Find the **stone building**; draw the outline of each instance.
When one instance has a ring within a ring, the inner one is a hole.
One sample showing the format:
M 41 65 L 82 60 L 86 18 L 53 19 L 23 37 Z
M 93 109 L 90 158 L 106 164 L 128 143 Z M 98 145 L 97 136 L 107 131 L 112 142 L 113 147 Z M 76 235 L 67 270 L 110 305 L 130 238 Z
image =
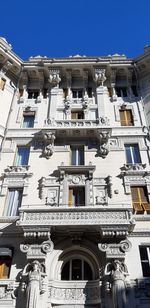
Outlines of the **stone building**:
M 150 168 L 149 163 L 150 87 L 150 47 L 145 47 L 144 54 L 135 59 L 129 59 L 122 55 L 117 54 L 105 57 L 89 57 L 77 55 L 66 58 L 31 57 L 28 61 L 24 61 L 15 54 L 6 40 L 1 37 L 0 45 L 0 187 L 0 307 L 31 308 L 48 308 L 52 307 L 63 308 L 122 308 L 126 307 L 139 308 L 150 308 Z

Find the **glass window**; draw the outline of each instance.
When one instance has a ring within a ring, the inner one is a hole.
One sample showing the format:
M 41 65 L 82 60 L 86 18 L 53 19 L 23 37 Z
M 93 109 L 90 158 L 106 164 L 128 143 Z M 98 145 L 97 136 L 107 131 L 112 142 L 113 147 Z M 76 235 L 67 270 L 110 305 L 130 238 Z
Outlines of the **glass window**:
M 31 112 L 32 113 L 24 113 L 23 116 L 23 128 L 30 128 L 34 127 L 35 113 Z
M 83 97 L 83 93 L 82 89 L 74 89 L 73 88 L 72 93 L 73 98 L 82 98 Z
M 84 146 L 71 146 L 71 165 L 75 165 L 76 166 L 80 165 L 84 165 Z
M 19 212 L 19 208 L 21 205 L 23 191 L 22 189 L 12 188 L 13 189 L 9 189 L 8 192 L 6 202 L 4 213 L 4 216 L 18 216 Z
M 84 206 L 85 204 L 85 187 L 75 186 L 73 187 L 69 187 L 69 207 L 71 207 Z
M 28 98 L 31 99 L 36 99 L 39 95 L 39 91 L 37 90 L 28 90 Z
M 139 153 L 139 148 L 138 144 L 125 144 L 125 146 L 126 160 L 128 164 L 132 164 L 141 163 L 140 152 Z
M 140 253 L 141 262 L 143 274 L 144 277 L 150 277 L 150 247 L 142 246 L 139 247 Z
M 64 280 L 92 280 L 92 272 L 91 268 L 88 263 L 84 260 L 79 258 L 74 258 L 70 260 L 63 266 L 61 275 L 61 279 Z
M 127 97 L 127 88 L 125 87 L 115 87 L 115 90 L 118 97 Z
M 28 147 L 18 147 L 17 150 L 16 161 L 16 165 L 19 166 L 24 165 L 28 165 L 29 156 L 30 148 Z
M 0 256 L 0 279 L 8 279 L 9 277 L 10 270 L 12 261 L 12 258 L 9 256 Z

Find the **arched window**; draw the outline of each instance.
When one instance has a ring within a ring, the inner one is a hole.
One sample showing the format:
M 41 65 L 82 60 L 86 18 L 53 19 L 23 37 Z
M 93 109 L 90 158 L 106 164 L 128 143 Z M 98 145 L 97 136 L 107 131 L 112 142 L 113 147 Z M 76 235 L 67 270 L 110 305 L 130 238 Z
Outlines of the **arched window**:
M 84 259 L 74 258 L 72 259 L 71 259 L 67 262 L 64 265 L 62 269 L 61 276 L 61 280 L 92 280 L 93 278 L 92 271 L 90 266 Z

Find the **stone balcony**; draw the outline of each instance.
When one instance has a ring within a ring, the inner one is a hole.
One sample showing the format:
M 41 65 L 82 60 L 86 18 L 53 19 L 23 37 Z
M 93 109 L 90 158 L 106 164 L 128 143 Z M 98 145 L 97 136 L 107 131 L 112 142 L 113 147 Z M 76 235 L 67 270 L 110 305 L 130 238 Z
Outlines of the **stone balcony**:
M 9 307 L 15 307 L 15 297 L 14 292 L 18 285 L 14 280 L 6 279 L 1 279 L 0 282 L 0 307 L 4 307 L 2 308 Z
M 73 227 L 77 229 L 89 229 L 93 228 L 93 231 L 96 230 L 101 233 L 102 236 L 107 237 L 115 236 L 124 238 L 129 233 L 133 230 L 134 226 L 134 222 L 132 219 L 131 210 L 123 208 L 112 208 L 100 207 L 102 208 L 94 207 L 80 207 L 70 208 L 62 206 L 60 207 L 40 206 L 36 205 L 32 206 L 22 206 L 20 209 L 20 217 L 18 221 L 17 220 L 17 225 L 22 228 L 23 232 L 27 234 L 33 232 L 38 234 L 39 231 L 43 232 L 51 227 L 56 229 L 60 231 L 67 227 L 68 230 Z
M 100 304 L 101 300 L 100 295 L 100 282 L 98 281 L 59 281 L 55 282 L 55 281 L 49 284 L 48 298 L 48 302 L 52 304 L 59 305 L 77 305 L 91 305 Z

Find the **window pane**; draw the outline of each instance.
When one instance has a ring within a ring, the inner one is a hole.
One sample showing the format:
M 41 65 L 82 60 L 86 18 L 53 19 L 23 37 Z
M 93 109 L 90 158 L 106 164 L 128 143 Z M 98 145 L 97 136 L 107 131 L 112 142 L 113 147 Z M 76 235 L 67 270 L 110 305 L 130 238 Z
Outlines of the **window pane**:
M 26 128 L 30 128 L 34 126 L 34 122 L 35 116 L 32 116 L 24 115 L 23 123 L 23 127 Z
M 138 144 L 126 144 L 125 147 L 126 155 L 127 163 L 133 164 L 137 163 L 141 163 L 141 161 L 139 149 Z
M 22 196 L 22 190 L 16 189 L 10 189 L 8 192 L 6 203 L 6 206 L 4 212 L 4 216 L 17 216 L 19 212 L 19 207 L 21 206 Z
M 69 275 L 70 261 L 68 261 L 63 267 L 61 275 L 61 279 L 64 280 L 69 280 Z
M 143 246 L 139 247 L 140 251 L 140 255 L 142 268 L 144 278 L 145 277 L 150 277 L 150 265 L 149 261 L 150 262 L 148 254 L 148 252 L 150 249 L 149 247 L 143 247 L 145 246 L 141 247 Z
M 92 271 L 88 263 L 84 261 L 84 280 L 92 280 Z
M 29 147 L 18 147 L 16 161 L 16 165 L 28 165 L 29 153 L 29 149 L 30 151 Z
M 126 157 L 127 163 L 132 163 L 133 161 L 132 162 L 131 150 L 130 145 L 125 145 Z
M 8 279 L 9 277 L 10 269 L 12 260 L 11 257 L 5 256 L 0 256 L 0 279 Z
M 72 280 L 81 280 L 82 278 L 82 260 L 78 259 L 73 259 L 72 262 Z

